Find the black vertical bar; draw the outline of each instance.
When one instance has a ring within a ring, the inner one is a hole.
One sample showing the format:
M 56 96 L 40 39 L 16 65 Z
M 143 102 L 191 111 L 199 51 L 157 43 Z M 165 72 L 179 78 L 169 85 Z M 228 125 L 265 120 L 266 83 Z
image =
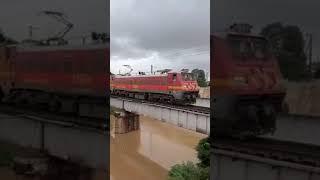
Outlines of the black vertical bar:
M 111 47 L 110 40 L 111 36 L 110 38 L 110 0 L 107 0 L 106 5 L 106 16 L 107 36 L 109 36 L 108 41 L 108 55 L 106 58 L 107 65 L 106 70 L 105 72 L 109 72 L 110 73 L 110 51 Z M 106 84 L 107 90 L 106 89 L 107 95 L 106 93 L 107 102 L 106 104 L 108 108 L 106 108 L 107 114 L 107 124 L 111 123 L 110 122 L 110 79 L 108 76 Z M 108 161 L 107 166 L 108 164 L 107 171 L 107 175 L 106 179 L 110 179 L 110 128 L 111 126 L 109 124 L 107 131 L 109 135 L 106 139 L 108 148 L 108 152 L 105 153 L 109 154 L 107 156 Z

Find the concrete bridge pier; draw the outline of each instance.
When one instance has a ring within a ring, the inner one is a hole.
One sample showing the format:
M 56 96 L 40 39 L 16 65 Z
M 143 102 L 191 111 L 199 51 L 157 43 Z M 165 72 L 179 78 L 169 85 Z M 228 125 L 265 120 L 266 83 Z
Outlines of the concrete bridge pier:
M 134 113 L 126 111 L 122 110 L 124 111 L 116 111 L 113 113 L 115 117 L 115 126 L 114 124 L 115 132 L 116 134 L 120 134 L 127 133 L 133 131 L 139 130 L 140 127 L 139 114 Z

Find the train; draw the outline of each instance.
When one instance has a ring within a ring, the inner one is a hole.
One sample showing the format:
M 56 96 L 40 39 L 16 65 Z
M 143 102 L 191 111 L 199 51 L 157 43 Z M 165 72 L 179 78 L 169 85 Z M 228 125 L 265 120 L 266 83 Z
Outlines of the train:
M 110 91 L 111 95 L 121 96 L 139 99 L 143 100 L 154 101 L 172 104 L 178 104 L 182 105 L 191 104 L 195 104 L 196 100 L 199 95 L 199 87 L 196 81 L 191 73 L 185 72 L 178 72 L 171 71 L 163 73 L 146 75 L 144 74 L 130 76 L 132 75 L 111 75 L 110 86 L 111 90 Z
M 39 105 L 53 112 L 60 112 L 63 107 L 70 110 L 70 112 L 79 113 L 79 106 L 82 104 L 87 104 L 92 102 L 97 103 L 97 102 L 107 104 L 106 96 L 109 91 L 107 84 L 109 81 L 107 74 L 109 70 L 109 43 L 102 44 L 72 45 L 56 45 L 44 46 L 25 44 L 21 44 L 6 46 L 4 45 L 0 47 L 0 100 L 3 102 L 22 105 Z
M 109 62 L 110 53 L 109 43 L 75 46 L 69 45 L 47 46 L 25 45 L 21 44 L 6 46 L 0 46 L 0 101 L 17 104 L 36 105 L 43 105 L 53 112 L 60 112 L 63 106 L 69 105 L 74 113 L 79 113 L 79 105 L 97 102 L 107 104 L 107 98 L 109 94 L 172 104 L 194 104 L 199 94 L 199 86 L 191 73 L 170 71 L 164 73 L 145 75 L 109 75 Z M 223 136 L 256 135 L 271 133 L 276 130 L 276 120 L 278 115 L 282 110 L 286 90 L 282 83 L 282 77 L 277 59 L 272 52 L 270 44 L 266 38 L 255 34 L 249 30 L 253 27 L 243 24 L 234 24 L 226 32 L 210 34 L 210 53 L 211 85 L 212 129 L 213 135 Z
M 276 129 L 276 121 L 277 117 L 282 110 L 284 98 L 286 93 L 277 59 L 272 51 L 271 45 L 265 37 L 252 33 L 252 26 L 248 24 L 233 24 L 226 31 L 214 33 L 210 35 L 211 57 L 211 86 L 212 123 L 212 131 L 215 136 L 233 136 L 240 137 L 255 136 L 274 133 Z

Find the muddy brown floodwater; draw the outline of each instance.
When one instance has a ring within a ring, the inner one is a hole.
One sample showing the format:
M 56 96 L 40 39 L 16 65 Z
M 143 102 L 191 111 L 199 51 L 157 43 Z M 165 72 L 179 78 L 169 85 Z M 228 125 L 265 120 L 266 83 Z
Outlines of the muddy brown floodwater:
M 201 139 L 207 137 L 205 135 L 177 127 L 176 126 L 146 117 L 140 115 L 140 130 L 131 132 L 126 134 L 116 134 L 111 130 L 110 144 L 111 148 L 110 155 L 111 159 L 110 164 L 111 162 L 111 180 L 140 180 L 144 179 L 149 180 L 163 180 L 167 179 L 167 175 L 170 167 L 176 164 L 188 161 L 198 162 L 195 147 Z M 111 127 L 112 129 L 115 120 L 113 116 L 111 116 Z

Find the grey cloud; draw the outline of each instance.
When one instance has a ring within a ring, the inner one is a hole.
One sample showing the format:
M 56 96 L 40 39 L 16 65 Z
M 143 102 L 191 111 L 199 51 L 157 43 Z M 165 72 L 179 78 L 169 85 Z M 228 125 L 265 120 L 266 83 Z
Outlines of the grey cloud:
M 111 1 L 111 33 L 115 35 L 127 35 L 136 37 L 138 39 L 143 39 L 139 45 L 146 49 L 162 49 L 181 48 L 181 45 L 188 47 L 198 46 L 200 44 L 207 43 L 207 34 L 209 34 L 209 0 L 201 1 L 189 1 L 188 3 L 185 1 L 172 1 L 168 0 L 158 1 L 151 1 L 143 0 L 139 1 L 121 0 L 116 1 Z M 132 5 L 123 6 L 125 8 L 117 8 L 113 9 L 114 6 L 119 6 L 127 3 Z M 200 34 L 204 35 L 202 38 Z
M 151 55 L 155 52 L 153 51 L 144 49 L 139 46 L 137 40 L 131 37 L 116 37 L 112 36 L 111 41 L 112 46 L 111 47 L 111 52 L 112 57 L 111 58 L 115 60 L 127 59 L 128 57 L 132 59 L 141 58 L 145 58 Z
M 210 16 L 210 9 L 209 0 L 193 0 L 189 1 L 179 0 L 175 1 L 167 0 L 156 1 L 144 0 L 119 0 L 111 2 L 111 56 L 120 57 L 124 59 L 132 59 L 132 65 L 143 58 L 148 70 L 151 63 L 161 64 L 167 68 L 174 67 L 183 67 L 186 65 L 196 67 L 201 66 L 209 71 L 209 41 L 210 27 L 209 22 Z M 129 45 L 125 48 L 118 43 L 112 40 L 114 38 L 124 38 L 136 40 L 128 43 Z M 191 54 L 199 53 L 199 47 L 202 47 L 201 52 L 207 51 L 207 55 L 200 57 Z M 111 58 L 111 65 L 113 60 L 119 60 L 119 58 Z M 206 64 L 204 67 L 202 64 Z

